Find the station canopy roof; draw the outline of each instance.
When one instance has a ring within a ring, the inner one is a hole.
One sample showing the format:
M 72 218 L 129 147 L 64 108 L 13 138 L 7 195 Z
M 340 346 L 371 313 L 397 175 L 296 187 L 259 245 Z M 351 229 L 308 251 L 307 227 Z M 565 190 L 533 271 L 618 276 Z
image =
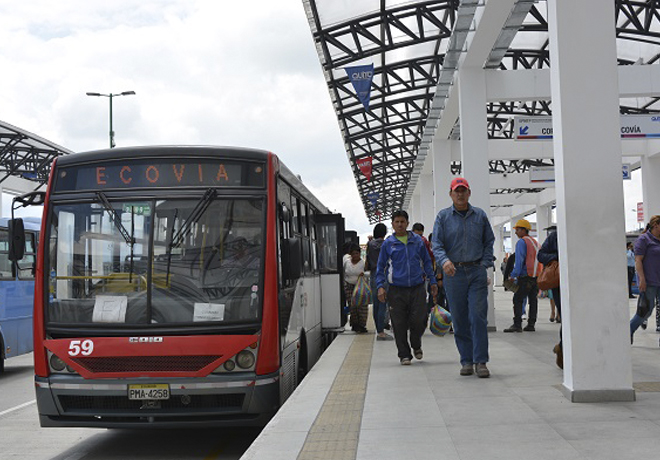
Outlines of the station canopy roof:
M 35 188 L 47 182 L 52 162 L 54 158 L 60 155 L 73 153 L 72 151 L 8 123 L 0 121 L 0 183 L 4 181 L 11 176 L 15 176 L 35 182 Z
M 367 216 L 372 223 L 386 218 L 395 210 L 403 207 L 414 187 L 430 143 L 441 120 L 468 37 L 480 23 L 487 0 L 304 0 L 305 9 L 344 141 L 347 154 Z M 484 64 L 484 68 L 503 70 L 550 68 L 547 2 L 540 0 L 518 0 L 509 2 L 511 10 Z M 615 2 L 618 65 L 644 65 L 657 63 L 660 53 L 660 1 L 610 0 Z M 551 102 L 547 100 L 488 102 L 488 139 L 512 139 L 514 116 L 551 116 Z M 368 110 L 358 98 L 346 68 L 374 64 Z M 490 174 L 524 172 L 532 166 L 553 166 L 553 159 L 490 160 Z M 621 99 L 620 113 L 624 114 L 657 113 L 660 109 L 657 97 L 639 97 L 632 99 Z M 454 119 L 447 138 L 460 140 L 460 120 Z M 516 194 L 539 191 L 534 189 L 497 189 L 490 192 L 498 194 Z M 461 172 L 460 162 L 454 161 L 451 168 L 454 175 Z

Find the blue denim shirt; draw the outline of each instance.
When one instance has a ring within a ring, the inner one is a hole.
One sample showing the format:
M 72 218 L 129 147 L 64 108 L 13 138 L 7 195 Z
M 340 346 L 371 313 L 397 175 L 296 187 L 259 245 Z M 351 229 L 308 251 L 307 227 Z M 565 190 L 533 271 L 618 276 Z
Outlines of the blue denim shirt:
M 526 259 L 527 255 L 527 246 L 524 239 L 519 239 L 516 244 L 515 249 L 515 253 L 516 255 L 514 264 L 514 268 L 510 274 L 510 278 L 516 278 L 527 275 Z
M 448 259 L 454 263 L 480 261 L 484 267 L 494 267 L 494 256 L 493 251 L 495 238 L 492 228 L 485 212 L 481 209 L 470 205 L 464 217 L 452 206 L 440 211 L 435 220 L 432 238 L 432 248 L 437 262 L 441 268 Z

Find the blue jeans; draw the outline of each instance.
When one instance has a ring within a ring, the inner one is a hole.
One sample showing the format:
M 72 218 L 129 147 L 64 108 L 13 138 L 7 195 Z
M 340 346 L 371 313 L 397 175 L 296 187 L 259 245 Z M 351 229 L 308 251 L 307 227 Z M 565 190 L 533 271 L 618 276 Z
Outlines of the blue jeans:
M 660 302 L 660 286 L 653 286 L 647 285 L 645 293 L 647 299 L 649 303 L 649 310 L 648 314 L 644 317 L 639 316 L 636 312 L 630 322 L 630 331 L 631 337 L 644 321 L 650 317 L 654 309 L 656 302 Z
M 460 356 L 461 364 L 485 363 L 489 361 L 487 325 L 488 299 L 487 269 L 481 265 L 476 266 L 456 267 L 456 272 L 454 276 L 444 276 L 444 284 L 448 303 L 451 308 L 452 320 L 455 340 Z
M 381 333 L 384 332 L 385 321 L 387 306 L 386 302 L 380 302 L 378 298 L 377 292 L 375 271 L 371 276 L 370 282 L 372 294 L 372 302 L 373 306 L 372 311 L 376 329 L 377 333 Z

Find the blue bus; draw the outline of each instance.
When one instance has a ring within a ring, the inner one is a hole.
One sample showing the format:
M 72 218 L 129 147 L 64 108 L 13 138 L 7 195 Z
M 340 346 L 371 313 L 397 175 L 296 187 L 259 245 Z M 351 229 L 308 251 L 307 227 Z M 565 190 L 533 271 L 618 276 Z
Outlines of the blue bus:
M 4 372 L 4 361 L 8 358 L 31 352 L 33 348 L 33 327 L 32 323 L 33 313 L 34 281 L 36 262 L 36 255 L 41 224 L 41 219 L 34 217 L 24 217 L 23 221 L 25 232 L 25 249 L 23 257 L 16 265 L 9 260 L 9 243 L 8 218 L 0 218 L 0 372 Z

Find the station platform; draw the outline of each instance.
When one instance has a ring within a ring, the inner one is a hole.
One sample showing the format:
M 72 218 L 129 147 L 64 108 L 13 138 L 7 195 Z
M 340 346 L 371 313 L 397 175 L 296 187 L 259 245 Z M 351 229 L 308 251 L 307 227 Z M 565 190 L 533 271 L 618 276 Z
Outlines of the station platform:
M 491 377 L 459 376 L 460 364 L 453 336 L 435 337 L 428 330 L 423 337 L 424 358 L 406 366 L 399 365 L 394 341 L 376 341 L 372 324 L 368 334 L 343 333 L 339 335 L 298 388 L 241 458 L 245 460 L 326 459 L 374 459 L 528 460 L 617 459 L 655 458 L 660 450 L 660 349 L 654 316 L 650 319 L 648 329 L 637 331 L 632 349 L 633 375 L 636 398 L 635 402 L 572 403 L 559 391 L 563 380 L 562 370 L 557 367 L 552 349 L 558 339 L 559 325 L 549 321 L 549 300 L 539 298 L 539 316 L 535 332 L 502 333 L 512 323 L 512 294 L 497 286 L 495 290 L 496 331 L 489 332 Z M 636 301 L 630 300 L 630 310 L 634 311 Z

